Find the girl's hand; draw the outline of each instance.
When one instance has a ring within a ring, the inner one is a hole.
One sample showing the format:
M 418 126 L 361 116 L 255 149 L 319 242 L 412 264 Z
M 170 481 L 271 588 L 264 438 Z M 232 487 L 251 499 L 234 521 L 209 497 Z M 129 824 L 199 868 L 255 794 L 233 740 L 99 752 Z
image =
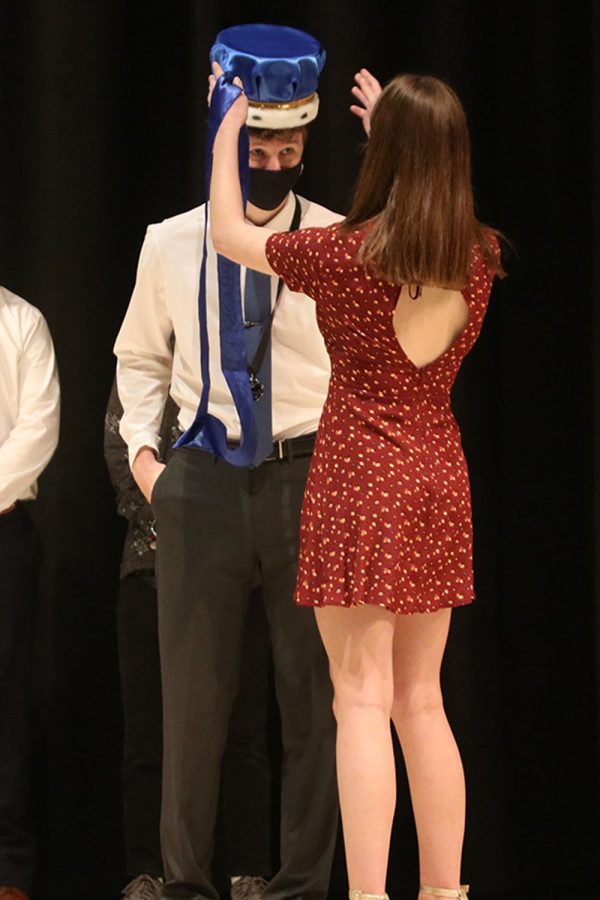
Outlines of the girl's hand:
M 233 80 L 233 84 L 239 87 L 242 91 L 241 95 L 236 99 L 228 111 L 223 121 L 240 130 L 245 125 L 248 113 L 248 103 L 247 98 L 243 90 L 243 85 L 241 79 L 236 76 Z M 210 107 L 213 92 L 218 78 L 223 74 L 223 69 L 217 62 L 213 62 L 212 65 L 213 74 L 208 77 L 209 87 L 207 100 Z
M 350 109 L 352 113 L 361 119 L 367 136 L 370 134 L 370 119 L 373 108 L 382 90 L 380 82 L 367 70 L 363 68 L 354 76 L 356 85 L 352 87 L 351 92 L 361 105 L 351 105 Z

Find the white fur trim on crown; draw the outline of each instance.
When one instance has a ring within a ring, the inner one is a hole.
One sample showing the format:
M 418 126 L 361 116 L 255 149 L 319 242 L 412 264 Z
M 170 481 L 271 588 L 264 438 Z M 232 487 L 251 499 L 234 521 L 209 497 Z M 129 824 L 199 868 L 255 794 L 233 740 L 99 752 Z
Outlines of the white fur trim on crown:
M 246 123 L 248 127 L 275 129 L 283 129 L 299 127 L 307 124 L 316 118 L 319 106 L 319 97 L 316 93 L 307 98 L 307 103 L 280 104 L 255 104 L 249 100 L 249 108 Z

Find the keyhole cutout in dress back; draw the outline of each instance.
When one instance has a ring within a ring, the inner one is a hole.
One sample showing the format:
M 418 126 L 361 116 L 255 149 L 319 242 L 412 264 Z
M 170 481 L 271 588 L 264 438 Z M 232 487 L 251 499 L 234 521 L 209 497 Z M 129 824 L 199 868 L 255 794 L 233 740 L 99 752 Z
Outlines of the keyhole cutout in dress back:
M 460 337 L 466 328 L 469 320 L 469 308 L 463 294 L 459 291 L 423 285 L 420 297 L 414 299 L 409 296 L 409 285 L 403 285 L 393 315 L 393 325 L 396 338 L 405 357 L 417 368 L 423 368 L 429 365 L 445 354 Z

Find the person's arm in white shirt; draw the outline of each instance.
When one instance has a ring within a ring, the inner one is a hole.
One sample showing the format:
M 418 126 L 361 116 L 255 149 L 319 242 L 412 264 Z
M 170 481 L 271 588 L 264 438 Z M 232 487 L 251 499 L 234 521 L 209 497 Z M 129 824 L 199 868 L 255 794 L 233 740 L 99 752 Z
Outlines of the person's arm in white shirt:
M 24 327 L 22 354 L 19 364 L 20 387 L 17 420 L 6 439 L 0 446 L 0 511 L 8 509 L 32 487 L 54 453 L 58 442 L 60 410 L 60 397 L 58 377 L 53 346 L 48 327 L 42 315 L 37 312 L 29 317 Z
M 118 359 L 117 370 L 118 395 L 124 410 L 119 430 L 128 447 L 129 460 L 133 475 L 146 498 L 150 500 L 152 485 L 164 467 L 157 461 L 160 425 L 172 375 L 172 324 L 167 308 L 160 254 L 153 232 L 150 226 L 141 251 L 135 286 L 127 312 L 115 344 L 114 351 Z

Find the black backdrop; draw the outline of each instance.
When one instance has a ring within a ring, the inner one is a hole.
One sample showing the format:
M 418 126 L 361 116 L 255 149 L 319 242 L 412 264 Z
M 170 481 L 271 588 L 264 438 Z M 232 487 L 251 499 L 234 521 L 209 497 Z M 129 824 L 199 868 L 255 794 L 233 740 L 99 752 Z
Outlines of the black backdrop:
M 0 0 L 0 281 L 41 308 L 54 332 L 64 399 L 61 445 L 44 476 L 35 512 L 45 551 L 36 669 L 37 724 L 36 797 L 39 845 L 38 897 L 104 897 L 117 894 L 123 880 L 119 796 L 120 715 L 115 638 L 115 599 L 122 526 L 117 519 L 102 457 L 102 418 L 115 364 L 110 350 L 127 303 L 145 225 L 202 202 L 207 53 L 216 30 L 239 21 L 276 21 L 318 34 L 330 53 L 320 88 L 322 111 L 310 140 L 300 192 L 344 212 L 359 158 L 360 127 L 347 110 L 353 71 L 366 65 L 383 80 L 404 69 L 447 77 L 463 97 L 472 129 L 475 184 L 480 216 L 507 232 L 515 246 L 508 281 L 496 286 L 482 338 L 465 365 L 453 395 L 471 468 L 475 514 L 478 603 L 456 614 L 445 669 L 449 712 L 462 745 L 471 792 L 464 869 L 480 896 L 504 892 L 523 897 L 575 894 L 597 898 L 598 706 L 596 656 L 600 623 L 594 550 L 600 538 L 600 504 L 594 501 L 595 452 L 600 425 L 594 398 L 600 385 L 599 263 L 594 263 L 599 205 L 600 19 L 595 2 L 472 2 L 457 0 L 273 3 L 202 0 Z M 414 837 L 402 786 L 390 873 L 392 892 L 412 896 Z M 341 856 L 337 858 L 331 894 L 345 891 Z

